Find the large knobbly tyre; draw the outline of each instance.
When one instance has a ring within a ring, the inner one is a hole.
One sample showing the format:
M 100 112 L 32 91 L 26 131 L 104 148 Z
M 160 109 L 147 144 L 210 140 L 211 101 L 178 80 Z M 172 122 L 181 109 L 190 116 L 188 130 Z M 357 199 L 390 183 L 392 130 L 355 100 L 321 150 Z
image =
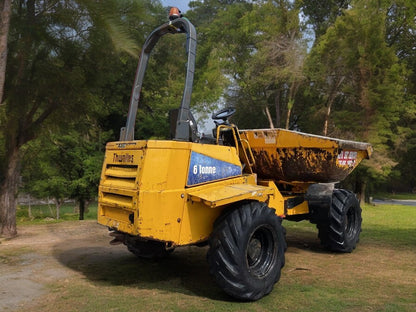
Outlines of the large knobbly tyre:
M 135 240 L 127 240 L 125 244 L 127 245 L 128 250 L 138 257 L 140 258 L 151 259 L 155 260 L 164 258 L 168 256 L 173 250 L 173 249 L 166 250 L 165 243 L 157 241 L 150 241 L 152 240 L 147 241 Z
M 327 248 L 333 251 L 344 252 L 351 252 L 355 249 L 358 242 L 362 224 L 361 209 L 358 201 L 353 192 L 341 189 L 335 189 L 332 196 L 332 202 L 330 208 L 327 222 L 318 223 L 319 237 L 323 245 Z
M 283 229 L 280 217 L 276 216 L 274 209 L 270 209 L 265 203 L 257 202 L 244 202 L 243 204 L 217 220 L 209 240 L 210 247 L 207 257 L 211 273 L 220 287 L 228 294 L 240 300 L 257 300 L 270 293 L 275 283 L 280 279 L 281 269 L 285 263 L 284 253 L 286 246 Z

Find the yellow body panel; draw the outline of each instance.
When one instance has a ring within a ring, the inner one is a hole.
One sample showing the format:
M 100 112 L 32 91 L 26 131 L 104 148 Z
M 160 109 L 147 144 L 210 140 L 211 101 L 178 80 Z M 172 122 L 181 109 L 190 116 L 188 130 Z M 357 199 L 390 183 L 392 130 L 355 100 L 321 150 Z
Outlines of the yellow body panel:
M 147 238 L 170 242 L 176 245 L 184 245 L 206 240 L 211 232 L 213 223 L 225 206 L 239 200 L 249 198 L 267 200 L 266 188 L 256 185 L 255 175 L 242 176 L 240 159 L 235 148 L 227 146 L 210 145 L 185 142 L 148 140 L 150 141 L 116 142 L 108 143 L 100 182 L 98 222 L 122 232 Z M 192 153 L 197 153 L 241 169 L 237 175 L 204 182 L 190 182 L 188 177 L 189 171 L 194 169 L 190 165 Z M 245 195 L 233 200 L 227 200 L 221 197 L 230 197 L 219 189 L 236 186 L 245 187 Z M 223 206 L 218 209 L 209 209 L 202 197 L 206 197 L 207 184 L 210 188 L 215 188 L 219 193 L 217 198 L 210 197 L 213 201 L 210 206 Z M 191 188 L 186 185 L 192 183 Z
M 201 185 L 193 188 L 187 189 L 187 200 L 183 212 L 181 223 L 181 231 L 178 245 L 186 245 L 204 241 L 208 238 L 211 233 L 214 222 L 219 216 L 227 205 L 219 206 L 215 207 L 215 209 L 211 209 L 212 206 L 208 203 L 198 199 L 194 194 L 199 192 L 203 193 L 206 188 L 225 188 L 236 185 L 248 184 L 255 186 L 256 179 L 254 175 L 246 175 L 217 182 L 208 185 Z M 237 200 L 228 202 L 231 204 L 237 202 Z
M 284 206 L 284 200 L 285 200 L 283 196 L 278 189 L 276 185 L 273 181 L 258 181 L 261 185 L 269 187 L 273 189 L 273 194 L 270 195 L 267 202 L 269 207 L 275 209 L 278 216 L 283 216 L 285 215 Z
M 212 208 L 230 204 L 240 201 L 244 200 L 249 199 L 260 201 L 266 201 L 269 195 L 273 194 L 274 191 L 273 188 L 265 187 L 257 185 L 245 184 L 232 184 L 228 185 L 222 185 L 207 187 L 201 190 L 196 191 L 192 191 L 188 193 L 192 201 L 202 201 L 206 205 Z
M 309 208 L 308 203 L 309 202 L 305 201 L 300 204 L 292 208 L 288 209 L 286 209 L 286 212 L 285 216 L 292 216 L 305 214 L 309 213 Z

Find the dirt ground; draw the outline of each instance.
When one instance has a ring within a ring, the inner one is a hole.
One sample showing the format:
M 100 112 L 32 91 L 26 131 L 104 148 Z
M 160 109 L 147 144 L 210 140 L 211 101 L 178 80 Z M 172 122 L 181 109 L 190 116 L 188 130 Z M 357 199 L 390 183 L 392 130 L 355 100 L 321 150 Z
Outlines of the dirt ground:
M 96 251 L 98 255 L 104 255 L 108 257 L 116 256 L 122 253 L 129 253 L 124 246 L 110 246 L 108 233 L 105 227 L 99 225 L 94 221 L 84 221 L 82 222 L 69 222 L 41 225 L 25 226 L 18 228 L 18 237 L 11 240 L 4 240 L 0 242 L 0 311 L 12 311 L 29 303 L 48 292 L 46 285 L 57 280 L 76 278 L 79 273 L 73 270 L 68 264 L 75 259 L 81 259 L 92 252 Z M 88 258 L 93 262 L 93 257 Z
M 101 263 L 101 267 L 108 270 L 122 259 L 128 264 L 136 258 L 122 245 L 114 246 L 109 245 L 110 238 L 107 229 L 93 221 L 76 221 L 59 223 L 18 227 L 18 238 L 0 241 L 0 311 L 8 312 L 15 311 L 35 311 L 42 300 L 51 300 L 48 311 L 54 311 L 53 286 L 58 282 L 70 285 L 84 279 L 92 284 L 97 278 L 95 271 L 87 269 Z M 379 300 L 389 302 L 388 295 L 410 299 L 416 298 L 411 289 L 416 290 L 416 252 L 407 248 L 402 251 L 393 246 L 388 246 L 362 240 L 359 247 L 351 254 L 338 254 L 325 252 L 320 245 L 315 233 L 306 231 L 292 235 L 293 231 L 288 231 L 287 238 L 289 248 L 286 253 L 286 265 L 279 283 L 287 287 L 295 283 L 315 285 L 317 280 L 331 285 L 339 285 L 340 281 L 353 289 L 357 288 L 355 283 L 369 283 L 362 286 L 362 298 L 358 298 L 370 306 L 366 311 L 378 310 L 380 306 L 375 302 Z M 174 273 L 166 271 L 162 274 L 170 274 L 173 280 L 177 279 L 180 271 L 191 270 L 185 278 L 187 283 L 181 282 L 178 287 L 189 286 L 194 287 L 190 291 L 194 293 L 200 292 L 202 297 L 207 297 L 207 285 L 209 281 L 208 272 L 199 272 L 206 269 L 206 264 L 189 269 L 188 259 L 196 257 L 198 261 L 204 261 L 207 248 L 190 247 L 184 251 L 176 250 L 170 264 Z M 416 307 L 416 303 L 406 303 L 404 311 L 411 311 Z M 171 288 L 163 286 L 161 293 L 166 293 L 165 289 Z M 222 292 L 215 289 L 215 297 Z M 202 278 L 206 286 L 197 281 Z M 405 265 L 396 265 L 403 260 Z M 106 278 L 103 273 L 99 278 Z M 153 267 L 148 266 L 145 270 Z M 154 281 L 150 278 L 149 283 Z

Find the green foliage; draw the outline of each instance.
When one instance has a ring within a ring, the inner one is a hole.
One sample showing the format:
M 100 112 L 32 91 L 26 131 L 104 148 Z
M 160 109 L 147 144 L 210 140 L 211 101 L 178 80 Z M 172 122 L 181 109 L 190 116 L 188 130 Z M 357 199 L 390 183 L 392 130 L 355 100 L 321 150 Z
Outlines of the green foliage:
M 302 0 L 300 4 L 302 9 L 302 13 L 307 17 L 307 23 L 311 25 L 312 29 L 314 30 L 314 34 L 317 39 L 321 36 L 325 34 L 327 29 L 332 25 L 333 25 L 337 18 L 343 14 L 343 11 L 347 9 L 351 2 L 351 0 Z
M 246 1 L 230 1 L 226 3 L 218 1 L 211 1 L 217 4 L 210 9 L 214 16 L 203 16 L 207 19 L 197 22 L 201 25 L 203 38 L 202 43 L 203 54 L 217 57 L 213 64 L 214 72 L 210 72 L 214 78 L 221 74 L 222 95 L 228 106 L 233 105 L 237 107 L 237 113 L 234 119 L 241 127 L 263 127 L 274 122 L 266 116 L 274 117 L 276 125 L 280 123 L 280 112 L 283 108 L 274 108 L 282 102 L 282 107 L 294 102 L 295 96 L 299 85 L 303 78 L 302 67 L 306 47 L 303 43 L 300 32 L 301 28 L 298 16 L 299 11 L 288 1 L 260 1 L 256 2 Z M 199 13 L 207 8 L 207 1 L 202 2 L 192 2 L 193 13 Z
M 37 196 L 70 197 L 81 197 L 90 198 L 96 190 L 103 150 L 103 140 L 117 139 L 128 105 L 128 97 L 137 60 L 138 44 L 144 41 L 142 32 L 154 28 L 147 23 L 154 24 L 161 20 L 163 9 L 158 2 L 146 1 L 106 1 L 102 3 L 87 0 L 72 2 L 59 1 L 51 3 L 29 0 L 16 3 L 13 8 L 9 39 L 9 51 L 5 103 L 0 112 L 0 158 L 1 164 L 0 181 L 5 181 L 12 170 L 8 169 L 12 155 L 18 160 L 26 151 L 23 167 L 37 169 L 37 173 L 22 173 L 26 177 L 31 176 L 31 183 L 36 184 L 29 187 Z M 64 171 L 64 167 L 71 168 L 72 172 Z M 88 126 L 94 134 L 88 133 Z M 13 206 L 5 209 L 14 210 Z M 12 175 L 20 175 L 13 171 Z
M 390 1 L 234 1 L 210 0 L 192 2 L 186 16 L 197 26 L 198 44 L 192 108 L 202 116 L 210 115 L 218 106 L 234 106 L 238 109 L 233 121 L 243 128 L 262 128 L 270 126 L 286 126 L 292 114 L 299 116 L 299 124 L 304 131 L 350 139 L 368 141 L 375 147 L 373 159 L 363 165 L 347 182 L 355 187 L 366 184 L 369 191 L 384 187 L 411 190 L 416 187 L 414 160 L 416 156 L 416 78 L 416 54 L 413 48 L 415 39 L 415 5 L 412 0 Z M 47 10 L 42 1 L 27 0 L 14 5 L 9 38 L 9 57 L 5 90 L 6 105 L 0 107 L 0 158 L 2 167 L 0 177 L 5 177 L 9 156 L 14 147 L 22 148 L 24 190 L 37 197 L 51 196 L 56 198 L 77 197 L 93 198 L 96 190 L 105 141 L 117 140 L 127 113 L 130 94 L 141 45 L 152 30 L 167 20 L 166 11 L 158 1 L 111 1 L 97 2 L 85 0 L 73 2 L 58 1 Z M 185 77 L 185 37 L 181 35 L 163 37 L 153 51 L 143 86 L 136 125 L 136 138 L 167 138 L 169 134 L 168 111 L 180 105 Z M 305 22 L 315 31 L 313 45 L 306 45 L 311 38 L 305 37 Z M 306 19 L 298 19 L 301 12 Z
M 82 200 L 90 200 L 95 198 L 98 191 L 98 185 L 103 158 L 103 149 L 106 138 L 106 134 L 94 128 L 86 129 L 82 132 L 82 124 L 77 123 L 77 129 L 67 129 L 66 133 L 52 133 L 28 144 L 25 150 L 24 157 L 22 175 L 25 185 L 25 191 L 39 199 L 48 197 L 52 197 L 57 201 L 61 201 L 67 198 Z
M 388 10 L 386 21 L 386 42 L 396 50 L 400 66 L 406 67 L 406 76 L 403 78 L 405 87 L 401 94 L 405 102 L 405 109 L 396 117 L 398 121 L 396 122 L 397 139 L 394 143 L 391 151 L 395 156 L 397 163 L 391 174 L 391 188 L 398 189 L 410 192 L 416 190 L 416 173 L 414 163 L 416 156 L 415 142 L 416 134 L 416 54 L 414 47 L 414 43 L 416 39 L 415 25 L 414 21 L 416 14 L 416 5 L 414 1 L 404 0 L 402 1 L 391 1 Z
M 338 17 L 333 25 L 319 39 L 318 43 L 313 47 L 308 60 L 308 76 L 312 79 L 320 94 L 320 102 L 318 108 L 334 104 L 330 118 L 331 125 L 330 134 L 343 137 L 371 142 L 375 150 L 371 160 L 367 164 L 370 168 L 366 175 L 360 178 L 370 181 L 387 182 L 397 161 L 394 151 L 395 146 L 401 146 L 404 141 L 403 128 L 400 124 L 402 120 L 401 116 L 411 107 L 415 105 L 414 101 L 408 101 L 406 95 L 406 78 L 409 74 L 408 69 L 399 60 L 395 49 L 387 44 L 385 24 L 388 13 L 387 7 L 380 6 L 379 1 L 370 1 L 364 2 L 352 2 L 352 8 L 344 11 L 342 16 Z
M 74 203 L 64 203 L 60 208 L 60 220 L 56 219 L 56 213 L 55 209 L 51 205 L 45 204 L 38 204 L 30 206 L 31 216 L 29 216 L 29 205 L 19 205 L 17 209 L 17 225 L 36 224 L 46 224 L 62 222 L 67 221 L 73 221 L 78 220 L 78 206 Z M 93 203 L 88 207 L 88 211 L 85 215 L 85 220 L 97 220 L 97 203 Z
M 185 73 L 187 57 L 185 51 L 185 47 L 186 39 L 185 35 L 166 35 L 159 40 L 158 44 L 154 49 L 148 65 L 142 89 L 137 120 L 136 133 L 135 138 L 139 139 L 158 138 L 169 138 L 169 123 L 168 116 L 169 110 L 177 108 L 180 106 L 182 98 L 186 72 Z

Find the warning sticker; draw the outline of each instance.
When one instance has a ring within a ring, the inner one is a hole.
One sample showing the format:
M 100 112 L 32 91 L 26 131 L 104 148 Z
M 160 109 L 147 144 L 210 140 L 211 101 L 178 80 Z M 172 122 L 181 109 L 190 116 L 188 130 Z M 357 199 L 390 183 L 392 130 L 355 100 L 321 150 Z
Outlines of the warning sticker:
M 350 167 L 355 165 L 357 158 L 357 152 L 355 151 L 342 151 L 338 156 L 337 158 L 339 166 L 340 165 L 347 166 L 351 166 Z

